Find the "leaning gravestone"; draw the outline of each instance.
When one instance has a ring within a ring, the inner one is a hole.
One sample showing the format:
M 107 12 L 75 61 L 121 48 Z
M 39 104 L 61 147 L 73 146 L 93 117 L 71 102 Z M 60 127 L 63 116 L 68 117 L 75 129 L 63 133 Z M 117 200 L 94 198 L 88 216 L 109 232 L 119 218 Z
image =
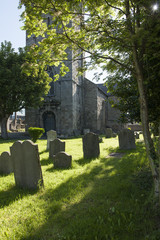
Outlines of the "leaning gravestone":
M 63 142 L 59 139 L 57 138 L 52 141 L 50 141 L 49 148 L 49 157 L 52 158 L 53 156 L 54 155 L 55 155 L 59 152 L 64 151 L 65 153 L 65 142 Z
M 131 149 L 135 149 L 136 148 L 135 141 L 134 132 L 128 129 L 124 129 L 118 134 L 119 144 L 119 148 L 125 150 Z
M 112 138 L 113 137 L 113 133 L 111 128 L 106 128 L 105 131 L 106 138 Z
M 3 152 L 0 157 L 0 173 L 4 174 L 8 174 L 12 172 L 13 172 L 13 168 L 11 156 L 9 152 Z
M 66 153 L 62 151 L 63 152 L 60 152 L 53 156 L 53 163 L 55 168 L 70 168 L 72 163 L 72 156 L 67 154 L 68 153 Z
M 52 141 L 57 138 L 57 134 L 56 131 L 52 130 L 51 130 L 47 132 L 47 151 L 49 149 L 49 145 L 50 141 Z
M 23 188 L 33 189 L 37 189 L 39 186 L 43 186 L 43 180 L 40 162 L 38 149 L 38 145 L 29 140 L 23 142 L 19 141 L 15 142 L 10 149 L 11 151 L 11 156 L 13 163 L 13 168 L 16 185 Z
M 100 153 L 99 144 L 99 138 L 97 134 L 91 132 L 84 135 L 83 140 L 83 152 L 84 158 L 96 158 L 98 157 Z

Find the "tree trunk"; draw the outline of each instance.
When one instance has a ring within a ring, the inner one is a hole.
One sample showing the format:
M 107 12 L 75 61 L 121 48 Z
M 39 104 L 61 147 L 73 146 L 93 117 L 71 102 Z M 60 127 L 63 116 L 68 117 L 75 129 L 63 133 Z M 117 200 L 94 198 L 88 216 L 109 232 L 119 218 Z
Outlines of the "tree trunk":
M 160 122 L 159 120 L 159 125 L 158 129 L 159 133 L 158 144 L 158 152 L 157 150 L 158 154 L 159 166 L 160 166 Z M 159 205 L 160 203 L 160 183 L 159 185 Z M 159 168 L 159 177 L 160 175 L 160 167 Z M 160 182 L 160 181 L 159 180 L 159 182 Z
M 133 55 L 135 66 L 136 71 L 138 88 L 140 96 L 140 107 L 141 119 L 143 131 L 144 140 L 146 149 L 147 155 L 148 156 L 154 182 L 154 188 L 155 196 L 158 197 L 159 197 L 159 176 L 157 168 L 155 162 L 156 159 L 157 161 L 157 157 L 156 153 L 149 129 L 149 124 L 148 109 L 145 91 L 144 86 L 144 82 L 143 71 L 140 63 L 138 57 L 137 51 L 135 45 L 133 48 Z
M 3 139 L 8 139 L 7 126 L 8 116 L 1 119 L 1 135 Z

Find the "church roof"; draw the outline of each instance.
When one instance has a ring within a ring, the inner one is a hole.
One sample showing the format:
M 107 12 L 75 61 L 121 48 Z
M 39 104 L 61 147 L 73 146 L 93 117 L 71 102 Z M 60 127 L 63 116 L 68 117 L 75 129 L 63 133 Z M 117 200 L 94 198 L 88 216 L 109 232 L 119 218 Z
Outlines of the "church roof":
M 112 94 L 108 93 L 108 89 L 105 85 L 105 83 L 100 83 L 102 84 L 96 84 L 99 89 L 107 96 L 112 96 L 110 95 Z

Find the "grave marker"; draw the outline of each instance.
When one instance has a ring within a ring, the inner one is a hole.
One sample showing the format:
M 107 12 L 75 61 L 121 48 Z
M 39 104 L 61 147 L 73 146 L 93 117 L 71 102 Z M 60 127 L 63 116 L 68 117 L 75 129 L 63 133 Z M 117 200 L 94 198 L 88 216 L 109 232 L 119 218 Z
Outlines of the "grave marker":
M 98 157 L 100 153 L 99 144 L 99 138 L 97 134 L 91 132 L 84 135 L 83 140 L 83 152 L 84 158 L 96 158 Z
M 40 162 L 38 149 L 38 145 L 29 140 L 23 142 L 19 141 L 15 142 L 10 149 L 11 151 L 11 155 L 13 163 L 13 168 L 16 185 L 23 188 L 34 189 L 38 188 L 38 187 L 43 185 L 43 180 Z

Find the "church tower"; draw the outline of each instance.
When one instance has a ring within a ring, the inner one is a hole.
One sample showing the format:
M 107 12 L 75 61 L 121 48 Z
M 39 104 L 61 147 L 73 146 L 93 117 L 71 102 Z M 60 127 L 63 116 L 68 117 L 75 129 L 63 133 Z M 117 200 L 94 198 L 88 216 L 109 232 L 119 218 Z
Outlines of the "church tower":
M 40 127 L 44 128 L 46 132 L 52 129 L 56 131 L 59 136 L 65 136 L 78 135 L 81 133 L 83 126 L 83 118 L 84 114 L 83 105 L 83 88 L 84 76 L 77 76 L 77 67 L 81 67 L 83 63 L 82 59 L 75 61 L 67 61 L 67 65 L 70 71 L 64 76 L 59 78 L 59 80 L 51 82 L 51 86 L 50 90 L 45 98 L 44 104 L 40 108 L 34 109 L 26 109 L 26 124 L 27 128 L 32 126 L 33 127 Z M 26 45 L 28 46 L 36 43 L 37 39 L 33 36 L 26 39 Z M 53 77 L 58 70 L 58 68 L 54 67 L 49 67 L 48 70 L 49 75 L 53 78 Z M 68 55 L 68 59 L 73 59 L 74 52 L 71 50 L 67 50 Z M 47 21 L 50 21 L 50 18 L 48 16 Z

